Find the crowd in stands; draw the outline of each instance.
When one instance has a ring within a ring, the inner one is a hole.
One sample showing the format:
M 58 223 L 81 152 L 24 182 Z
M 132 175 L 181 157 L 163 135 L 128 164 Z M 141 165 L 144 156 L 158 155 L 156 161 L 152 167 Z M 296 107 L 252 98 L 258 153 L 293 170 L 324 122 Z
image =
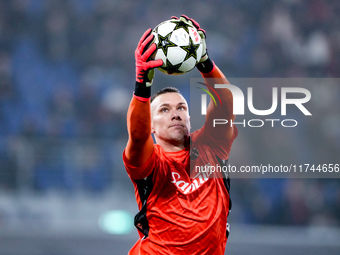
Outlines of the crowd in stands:
M 116 183 L 115 177 L 125 174 L 121 160 L 121 155 L 127 139 L 126 122 L 126 111 L 133 91 L 135 78 L 134 61 L 134 51 L 140 37 L 147 28 L 154 27 L 171 16 L 185 14 L 197 20 L 207 32 L 208 53 L 228 78 L 337 78 L 340 73 L 340 5 L 338 1 L 326 0 L 282 0 L 278 1 L 258 0 L 169 1 L 77 0 L 0 0 L 0 191 L 17 192 L 25 187 L 38 193 L 54 189 L 63 192 L 76 192 L 80 189 L 90 192 L 106 192 Z M 340 225 L 340 179 L 300 179 L 237 179 L 232 181 L 231 190 L 233 201 L 232 216 L 236 222 L 296 225 Z M 282 138 L 280 129 L 269 129 L 257 136 L 253 131 L 239 129 L 239 138 L 235 141 L 239 149 L 234 154 L 242 155 L 237 160 L 252 164 L 265 162 L 267 158 L 282 158 L 288 162 L 298 159 L 302 162 L 329 163 L 339 163 L 340 139 L 340 88 L 335 86 L 314 87 L 313 99 L 317 101 L 313 114 L 314 123 L 309 118 L 301 119 L 301 127 Z M 171 85 L 177 86 L 185 96 L 189 95 L 189 80 L 191 76 L 199 77 L 197 71 L 181 76 L 169 77 L 157 71 L 153 88 Z M 269 94 L 264 90 L 263 95 Z

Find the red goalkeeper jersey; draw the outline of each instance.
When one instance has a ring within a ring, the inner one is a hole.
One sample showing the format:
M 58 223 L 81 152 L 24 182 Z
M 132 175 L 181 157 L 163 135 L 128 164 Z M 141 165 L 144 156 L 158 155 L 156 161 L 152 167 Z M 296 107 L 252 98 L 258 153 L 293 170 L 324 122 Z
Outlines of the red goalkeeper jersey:
M 235 126 L 233 138 L 227 141 L 216 140 L 204 131 L 204 127 L 191 134 L 191 149 L 195 151 L 198 156 L 196 160 L 190 160 L 190 147 L 177 152 L 165 152 L 160 145 L 155 145 L 151 157 L 140 167 L 131 166 L 123 152 L 123 159 L 127 172 L 134 184 L 136 199 L 140 209 L 142 205 L 135 180 L 143 179 L 152 173 L 153 188 L 147 200 L 147 217 L 149 225 L 149 235 L 145 239 L 140 233 L 140 238 L 130 251 L 130 255 L 145 254 L 161 254 L 220 255 L 224 254 L 227 239 L 226 234 L 226 226 L 230 199 L 222 178 L 211 178 L 207 172 L 190 172 L 190 168 L 194 171 L 196 166 L 219 165 L 217 158 L 228 160 L 232 143 L 237 135 L 237 130 Z

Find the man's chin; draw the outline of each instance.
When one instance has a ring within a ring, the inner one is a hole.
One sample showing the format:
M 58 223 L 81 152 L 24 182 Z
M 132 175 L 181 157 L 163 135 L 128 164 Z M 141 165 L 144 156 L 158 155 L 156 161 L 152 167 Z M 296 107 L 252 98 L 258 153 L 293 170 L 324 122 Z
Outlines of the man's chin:
M 189 133 L 183 130 L 177 130 L 173 132 L 171 136 L 173 140 L 180 141 L 185 141 L 189 134 L 187 134 Z

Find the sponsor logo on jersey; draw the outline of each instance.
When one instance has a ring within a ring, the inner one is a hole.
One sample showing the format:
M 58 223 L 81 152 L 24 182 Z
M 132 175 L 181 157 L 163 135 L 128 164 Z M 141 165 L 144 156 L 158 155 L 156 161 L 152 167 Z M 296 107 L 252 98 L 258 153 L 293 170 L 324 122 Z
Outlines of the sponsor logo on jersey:
M 190 179 L 191 181 L 190 183 L 183 180 L 178 172 L 172 172 L 172 179 L 171 183 L 174 183 L 180 191 L 184 193 L 185 194 L 187 194 L 194 191 L 204 184 L 205 182 L 209 180 L 209 176 L 211 175 L 211 172 L 199 172 L 197 175 Z M 207 166 L 211 165 L 209 164 L 205 165 Z

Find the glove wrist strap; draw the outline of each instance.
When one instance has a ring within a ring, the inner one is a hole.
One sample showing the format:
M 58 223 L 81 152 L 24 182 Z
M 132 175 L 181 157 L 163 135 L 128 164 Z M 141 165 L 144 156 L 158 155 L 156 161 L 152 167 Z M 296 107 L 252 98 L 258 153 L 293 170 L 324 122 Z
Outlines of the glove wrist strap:
M 135 87 L 134 95 L 141 98 L 149 99 L 151 96 L 151 86 L 146 86 L 146 84 L 144 83 L 136 82 Z
M 196 65 L 198 70 L 202 73 L 209 73 L 214 69 L 214 65 L 213 61 L 209 58 L 203 62 L 199 63 Z

